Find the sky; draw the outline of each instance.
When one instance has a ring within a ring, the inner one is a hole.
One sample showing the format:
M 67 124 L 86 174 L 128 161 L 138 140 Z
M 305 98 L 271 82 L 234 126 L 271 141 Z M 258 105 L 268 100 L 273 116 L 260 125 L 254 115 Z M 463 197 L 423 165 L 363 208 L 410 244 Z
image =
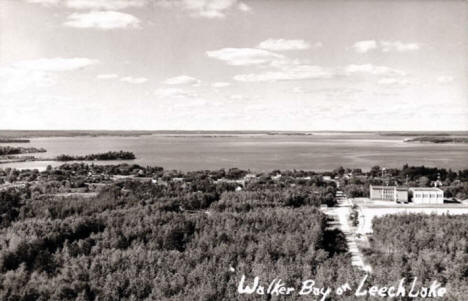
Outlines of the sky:
M 98 129 L 121 130 L 290 130 L 295 131 L 334 130 L 468 130 L 468 1 L 460 0 L 387 0 L 124 0 L 0 0 L 0 129 Z

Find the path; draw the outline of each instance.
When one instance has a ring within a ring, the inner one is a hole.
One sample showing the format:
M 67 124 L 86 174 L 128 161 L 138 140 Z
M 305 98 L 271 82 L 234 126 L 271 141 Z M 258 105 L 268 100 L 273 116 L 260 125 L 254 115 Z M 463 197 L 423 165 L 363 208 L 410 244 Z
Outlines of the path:
M 368 273 L 372 273 L 372 267 L 366 263 L 364 257 L 357 244 L 356 227 L 353 227 L 350 225 L 349 216 L 351 212 L 351 208 L 352 204 L 349 200 L 344 200 L 338 203 L 337 207 L 331 207 L 324 209 L 324 212 L 334 220 L 336 221 L 335 225 L 345 234 L 346 241 L 348 246 L 348 249 L 352 257 L 352 265 L 356 266 L 360 269 Z M 364 242 L 364 243 L 368 243 L 366 235 L 361 238 Z

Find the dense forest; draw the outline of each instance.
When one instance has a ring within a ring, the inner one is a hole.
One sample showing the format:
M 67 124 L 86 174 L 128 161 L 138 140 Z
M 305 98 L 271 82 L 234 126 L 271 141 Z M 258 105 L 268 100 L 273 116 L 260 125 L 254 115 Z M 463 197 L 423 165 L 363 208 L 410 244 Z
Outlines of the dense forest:
M 320 209 L 324 205 L 335 207 L 337 184 L 343 190 L 364 188 L 368 183 L 408 180 L 427 185 L 439 178 L 453 189 L 466 184 L 467 171 L 454 172 L 438 169 L 405 166 L 400 170 L 386 170 L 384 175 L 378 166 L 367 172 L 340 168 L 328 173 L 316 173 L 312 171 L 275 171 L 256 173 L 236 168 L 187 172 L 128 164 L 110 165 L 96 165 L 80 163 L 68 163 L 56 168 L 49 167 L 44 171 L 32 170 L 0 169 L 0 300 L 257 300 L 289 300 L 298 296 L 238 295 L 237 286 L 244 273 L 251 281 L 257 275 L 266 283 L 280 277 L 288 286 L 299 287 L 302 280 L 314 279 L 317 287 L 347 283 L 355 288 L 363 275 L 351 263 L 344 234 L 330 226 L 328 218 Z M 467 218 L 409 216 L 405 217 L 387 217 L 376 220 L 374 235 L 366 255 L 374 269 L 369 283 L 391 284 L 402 277 L 421 277 L 423 282 L 435 277 L 448 287 L 453 300 L 462 300 L 467 288 Z M 356 300 L 355 296 L 344 295 L 340 297 L 332 296 L 331 300 Z
M 71 164 L 41 172 L 18 172 L 14 179 L 27 179 L 28 186 L 0 190 L 1 217 L 0 244 L 0 300 L 239 300 L 269 300 L 259 295 L 238 295 L 237 288 L 241 275 L 249 277 L 260 276 L 265 282 L 279 276 L 288 284 L 300 287 L 300 280 L 316 279 L 317 283 L 325 285 L 359 279 L 359 274 L 351 267 L 343 234 L 336 230 L 327 230 L 327 218 L 318 208 L 323 202 L 333 206 L 335 187 L 316 178 L 306 181 L 287 177 L 278 182 L 266 176 L 239 189 L 237 181 L 247 173 L 238 169 L 184 173 L 128 165 L 114 166 L 92 166 L 81 164 Z M 91 182 L 106 183 L 103 174 L 112 175 L 136 174 L 140 177 L 111 182 L 101 187 L 94 197 L 82 198 L 92 187 Z M 147 180 L 149 175 L 158 178 L 158 182 Z M 60 192 L 81 191 L 64 196 Z M 287 300 L 292 296 L 284 296 L 277 300 Z
M 374 268 L 373 277 L 376 282 L 389 283 L 405 276 L 410 281 L 417 277 L 418 283 L 429 286 L 435 279 L 447 288 L 447 296 L 442 300 L 465 300 L 468 295 L 468 215 L 450 216 L 443 216 L 416 214 L 409 215 L 390 215 L 373 220 L 373 233 L 371 241 L 371 248 L 366 252 L 367 257 Z

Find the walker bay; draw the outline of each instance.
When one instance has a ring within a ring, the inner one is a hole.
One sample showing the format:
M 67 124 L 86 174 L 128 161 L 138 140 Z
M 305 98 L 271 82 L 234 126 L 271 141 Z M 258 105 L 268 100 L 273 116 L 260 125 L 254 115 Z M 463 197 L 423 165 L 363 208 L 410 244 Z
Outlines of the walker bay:
M 124 132 L 101 134 L 85 132 L 73 137 L 73 133 L 65 133 L 69 136 L 60 137 L 60 132 L 47 133 L 46 137 L 33 133 L 22 133 L 22 137 L 29 137 L 31 147 L 44 148 L 48 152 L 35 154 L 35 158 L 54 158 L 62 154 L 73 155 L 83 155 L 122 150 L 134 152 L 136 159 L 131 162 L 139 165 L 162 166 L 167 169 L 194 170 L 226 168 L 235 167 L 256 170 L 293 169 L 330 170 L 340 165 L 355 168 L 369 169 L 375 165 L 387 167 L 400 167 L 406 163 L 413 165 L 422 165 L 456 169 L 467 168 L 468 145 L 461 143 L 408 143 L 403 140 L 408 137 L 414 137 L 413 133 L 391 134 L 383 134 L 375 132 L 312 132 L 308 133 L 268 132 L 163 132 L 128 135 Z M 37 161 L 2 164 L 3 169 L 7 167 L 44 169 L 48 164 L 59 166 L 60 162 L 43 162 Z M 8 146 L 24 146 L 24 144 L 10 144 Z M 424 137 L 428 133 L 417 133 Z

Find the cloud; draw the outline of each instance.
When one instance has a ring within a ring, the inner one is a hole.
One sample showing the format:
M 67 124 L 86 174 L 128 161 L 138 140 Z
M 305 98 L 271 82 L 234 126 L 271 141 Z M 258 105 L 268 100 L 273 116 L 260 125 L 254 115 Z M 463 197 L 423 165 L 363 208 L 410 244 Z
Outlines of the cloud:
M 294 87 L 291 91 L 292 93 L 297 94 L 306 94 L 310 92 L 305 90 L 301 87 Z
M 26 0 L 27 3 L 39 4 L 45 6 L 53 6 L 57 5 L 63 1 L 61 0 Z
M 54 86 L 57 82 L 57 73 L 78 70 L 98 63 L 100 61 L 86 58 L 43 58 L 41 59 L 20 61 L 12 64 L 6 67 L 0 68 L 0 86 L 2 94 L 9 94 L 19 92 L 29 88 L 42 88 Z
M 303 40 L 296 40 L 274 39 L 269 39 L 260 43 L 257 47 L 262 49 L 274 51 L 296 50 L 303 50 L 311 48 L 311 44 Z
M 222 88 L 227 87 L 231 85 L 231 83 L 225 82 L 214 82 L 216 83 L 212 83 L 211 86 L 214 88 Z
M 378 81 L 379 86 L 380 85 L 391 86 L 406 86 L 411 84 L 412 82 L 409 80 L 405 78 L 383 78 Z
M 383 41 L 367 40 L 359 41 L 355 43 L 352 47 L 355 51 L 362 54 L 375 50 L 379 50 L 382 52 L 401 52 L 414 51 L 419 49 L 420 45 L 417 43 L 406 43 L 399 41 Z
M 124 76 L 125 77 L 120 77 L 120 81 L 132 84 L 142 84 L 148 81 L 148 79 L 144 77 L 140 77 Z M 108 80 L 117 79 L 119 78 L 118 74 L 112 73 L 108 74 L 100 74 L 96 76 L 97 79 L 102 80 Z
M 45 58 L 33 60 L 27 60 L 18 62 L 11 65 L 15 68 L 31 70 L 35 70 L 49 72 L 53 72 L 70 71 L 79 69 L 96 64 L 100 61 L 87 58 L 63 58 L 59 57 L 57 58 Z
M 283 55 L 277 54 L 266 50 L 253 48 L 222 48 L 222 49 L 211 51 L 206 52 L 207 56 L 213 58 L 223 61 L 230 65 L 236 66 L 240 66 L 259 65 L 271 63 L 272 61 L 285 58 Z
M 383 41 L 379 44 L 381 44 L 381 48 L 383 52 L 395 51 L 399 52 L 414 51 L 419 49 L 420 47 L 418 43 L 404 43 L 400 41 L 391 41 L 393 42 L 387 41 Z
M 309 65 L 296 65 L 294 66 L 283 67 L 281 70 L 273 71 L 268 71 L 259 73 L 243 74 L 238 75 L 234 76 L 234 80 L 244 82 L 268 82 L 283 81 L 298 80 L 321 79 L 328 79 L 332 77 L 333 73 L 326 69 L 319 66 Z
M 350 75 L 356 73 L 370 74 L 377 75 L 393 75 L 406 76 L 406 72 L 396 69 L 385 66 L 377 66 L 370 64 L 366 64 L 358 65 L 352 64 L 347 66 L 346 66 L 344 70 L 346 75 Z
M 438 76 L 440 77 L 436 77 L 438 78 L 436 79 L 439 84 L 446 84 L 450 83 L 454 81 L 454 77 L 450 76 Z
M 142 84 L 148 81 L 148 79 L 144 77 L 137 77 L 125 76 L 127 77 L 122 77 L 120 80 L 127 83 L 134 84 Z
M 118 75 L 114 73 L 110 73 L 112 74 L 100 74 L 96 76 L 97 79 L 104 80 L 114 79 L 118 78 Z
M 250 98 L 244 95 L 236 94 L 232 95 L 230 95 L 229 98 L 230 100 L 239 101 L 249 100 Z
M 128 8 L 133 7 L 142 7 L 146 4 L 147 0 L 66 0 L 65 3 L 66 7 L 76 9 L 84 9 L 95 10 L 99 9 L 112 10 L 119 10 Z
M 331 78 L 334 73 L 327 69 L 317 66 L 306 64 L 301 60 L 291 59 L 281 54 L 263 49 L 253 48 L 224 48 L 218 50 L 206 52 L 208 56 L 223 61 L 232 66 L 252 66 L 269 67 L 273 70 L 263 71 L 258 73 L 238 74 L 233 77 L 234 80 L 244 82 L 269 82 L 293 80 L 320 79 Z M 267 40 L 258 45 L 263 47 L 279 49 L 299 49 L 305 47 L 299 40 Z
M 238 9 L 244 12 L 251 12 L 252 10 L 252 8 L 245 3 L 244 2 L 240 2 L 237 6 Z
M 155 2 L 161 6 L 167 7 L 178 8 L 189 12 L 190 16 L 194 17 L 198 17 L 214 19 L 221 19 L 226 17 L 226 12 L 232 8 L 236 8 L 241 11 L 246 12 L 250 12 L 251 10 L 250 6 L 241 1 L 235 0 L 160 0 Z
M 159 88 L 161 89 L 157 89 L 154 93 L 158 98 L 193 98 L 197 97 L 197 94 L 191 91 L 187 91 L 183 89 L 177 88 Z
M 190 76 L 185 75 L 181 75 L 179 76 L 178 76 L 166 79 L 163 83 L 169 85 L 198 85 L 200 84 L 200 80 L 197 79 Z
M 57 81 L 56 75 L 42 71 L 23 69 L 8 67 L 0 69 L 0 94 L 6 95 L 16 93 L 24 90 L 30 88 L 44 88 L 54 86 Z
M 74 13 L 68 16 L 66 21 L 64 23 L 65 26 L 77 28 L 95 28 L 105 30 L 110 30 L 120 28 L 140 28 L 140 20 L 136 17 L 132 15 L 120 12 L 114 11 L 92 11 L 87 13 Z
M 120 10 L 128 8 L 139 7 L 145 6 L 148 2 L 148 0 L 26 0 L 27 3 L 39 4 L 48 7 L 61 5 L 62 6 L 68 8 L 80 10 Z
M 366 53 L 369 51 L 377 48 L 377 42 L 373 40 L 366 40 L 364 41 L 360 41 L 355 43 L 352 47 L 356 52 L 361 53 Z

